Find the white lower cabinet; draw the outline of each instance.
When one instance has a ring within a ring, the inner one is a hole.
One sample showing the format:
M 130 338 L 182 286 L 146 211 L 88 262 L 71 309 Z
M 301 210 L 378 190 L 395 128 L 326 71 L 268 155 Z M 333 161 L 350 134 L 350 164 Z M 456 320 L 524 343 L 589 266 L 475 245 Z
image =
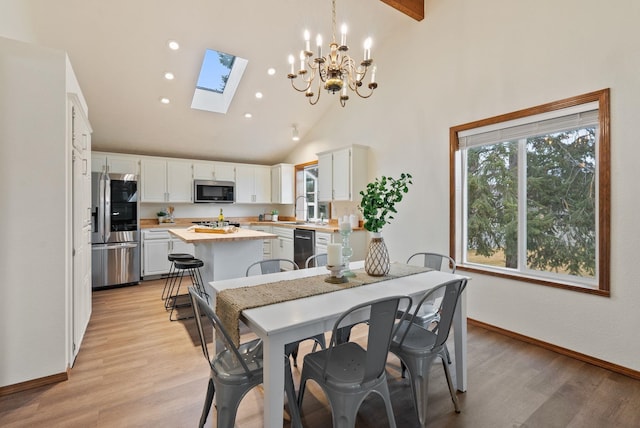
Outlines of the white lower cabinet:
M 272 251 L 271 249 L 272 258 L 280 258 L 294 260 L 293 233 L 293 229 L 274 226 L 272 228 L 272 233 L 278 236 L 272 244 Z M 290 269 L 290 267 L 282 265 L 282 269 Z
M 272 239 L 264 239 L 263 242 L 263 259 L 267 259 L 272 258 L 272 242 L 276 240 Z M 251 229 L 267 233 L 272 233 L 272 227 L 263 225 L 251 225 L 250 227 Z
M 168 274 L 171 264 L 168 260 L 169 253 L 183 253 L 194 254 L 194 245 L 186 243 L 179 239 L 174 237 L 165 229 L 152 229 L 143 231 L 143 243 L 142 247 L 143 259 L 142 276 L 150 276 Z

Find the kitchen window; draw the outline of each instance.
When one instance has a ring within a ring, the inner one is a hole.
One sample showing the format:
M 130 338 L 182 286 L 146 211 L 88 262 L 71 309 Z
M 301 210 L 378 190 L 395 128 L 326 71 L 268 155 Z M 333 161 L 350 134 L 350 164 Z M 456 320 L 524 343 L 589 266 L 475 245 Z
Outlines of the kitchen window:
M 461 269 L 524 281 L 604 295 L 609 295 L 610 206 L 609 89 L 595 92 L 451 128 L 451 249 Z
M 306 218 L 310 221 L 317 221 L 322 220 L 327 221 L 330 217 L 330 204 L 327 202 L 318 202 L 318 162 L 314 161 L 304 164 L 296 165 L 296 202 L 298 201 L 297 197 L 301 196 L 305 196 L 306 200 L 305 204 L 300 203 L 296 204 L 295 213 L 297 218 L 304 218 L 305 210 L 306 208 Z

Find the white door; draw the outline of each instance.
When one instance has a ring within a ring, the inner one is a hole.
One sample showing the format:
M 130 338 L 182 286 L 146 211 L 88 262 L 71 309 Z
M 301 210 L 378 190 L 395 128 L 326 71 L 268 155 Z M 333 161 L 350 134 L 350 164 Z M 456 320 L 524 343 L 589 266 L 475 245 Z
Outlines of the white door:
M 254 202 L 259 203 L 271 203 L 271 168 L 266 166 L 256 166 L 254 172 L 254 178 L 255 198 Z
M 169 272 L 170 264 L 168 259 L 170 240 L 168 239 L 158 239 L 154 240 L 144 240 L 143 272 L 143 276 L 164 274 Z
M 141 159 L 141 202 L 166 202 L 166 161 L 161 159 Z
M 332 153 L 326 153 L 318 156 L 318 201 L 331 201 L 333 197 L 333 168 Z
M 236 203 L 251 203 L 255 201 L 254 184 L 254 170 L 253 166 L 245 165 L 238 165 L 236 168 Z
M 167 161 L 167 182 L 168 202 L 184 202 L 188 203 L 193 202 L 192 192 L 193 182 L 192 166 L 191 162 L 186 161 Z
M 351 153 L 351 149 L 344 149 L 333 152 L 333 199 L 337 201 L 347 201 L 351 200 L 351 164 L 350 159 Z

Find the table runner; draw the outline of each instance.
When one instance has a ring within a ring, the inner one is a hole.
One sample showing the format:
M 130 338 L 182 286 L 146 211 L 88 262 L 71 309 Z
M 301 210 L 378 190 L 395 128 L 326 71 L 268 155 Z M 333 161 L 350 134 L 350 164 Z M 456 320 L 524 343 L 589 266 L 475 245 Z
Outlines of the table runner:
M 380 277 L 368 276 L 363 268 L 351 271 L 357 276 L 349 278 L 349 282 L 337 284 L 325 282 L 326 274 L 288 280 L 283 280 L 271 283 L 223 290 L 216 295 L 216 313 L 220 319 L 223 326 L 229 334 L 237 347 L 240 339 L 239 326 L 239 318 L 242 311 L 248 309 L 332 292 L 350 288 L 429 271 L 433 269 L 397 263 L 391 263 L 389 274 Z

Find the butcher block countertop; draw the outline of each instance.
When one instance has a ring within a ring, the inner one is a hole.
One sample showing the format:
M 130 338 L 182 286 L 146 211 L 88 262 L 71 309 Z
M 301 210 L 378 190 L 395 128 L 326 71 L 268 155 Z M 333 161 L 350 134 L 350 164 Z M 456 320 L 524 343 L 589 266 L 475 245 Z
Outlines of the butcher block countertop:
M 169 229 L 169 233 L 179 238 L 187 243 L 205 243 L 209 242 L 214 243 L 220 243 L 236 241 L 274 239 L 278 236 L 273 234 L 250 229 L 242 228 L 237 228 L 235 232 L 231 233 L 201 233 L 179 228 L 177 229 Z

